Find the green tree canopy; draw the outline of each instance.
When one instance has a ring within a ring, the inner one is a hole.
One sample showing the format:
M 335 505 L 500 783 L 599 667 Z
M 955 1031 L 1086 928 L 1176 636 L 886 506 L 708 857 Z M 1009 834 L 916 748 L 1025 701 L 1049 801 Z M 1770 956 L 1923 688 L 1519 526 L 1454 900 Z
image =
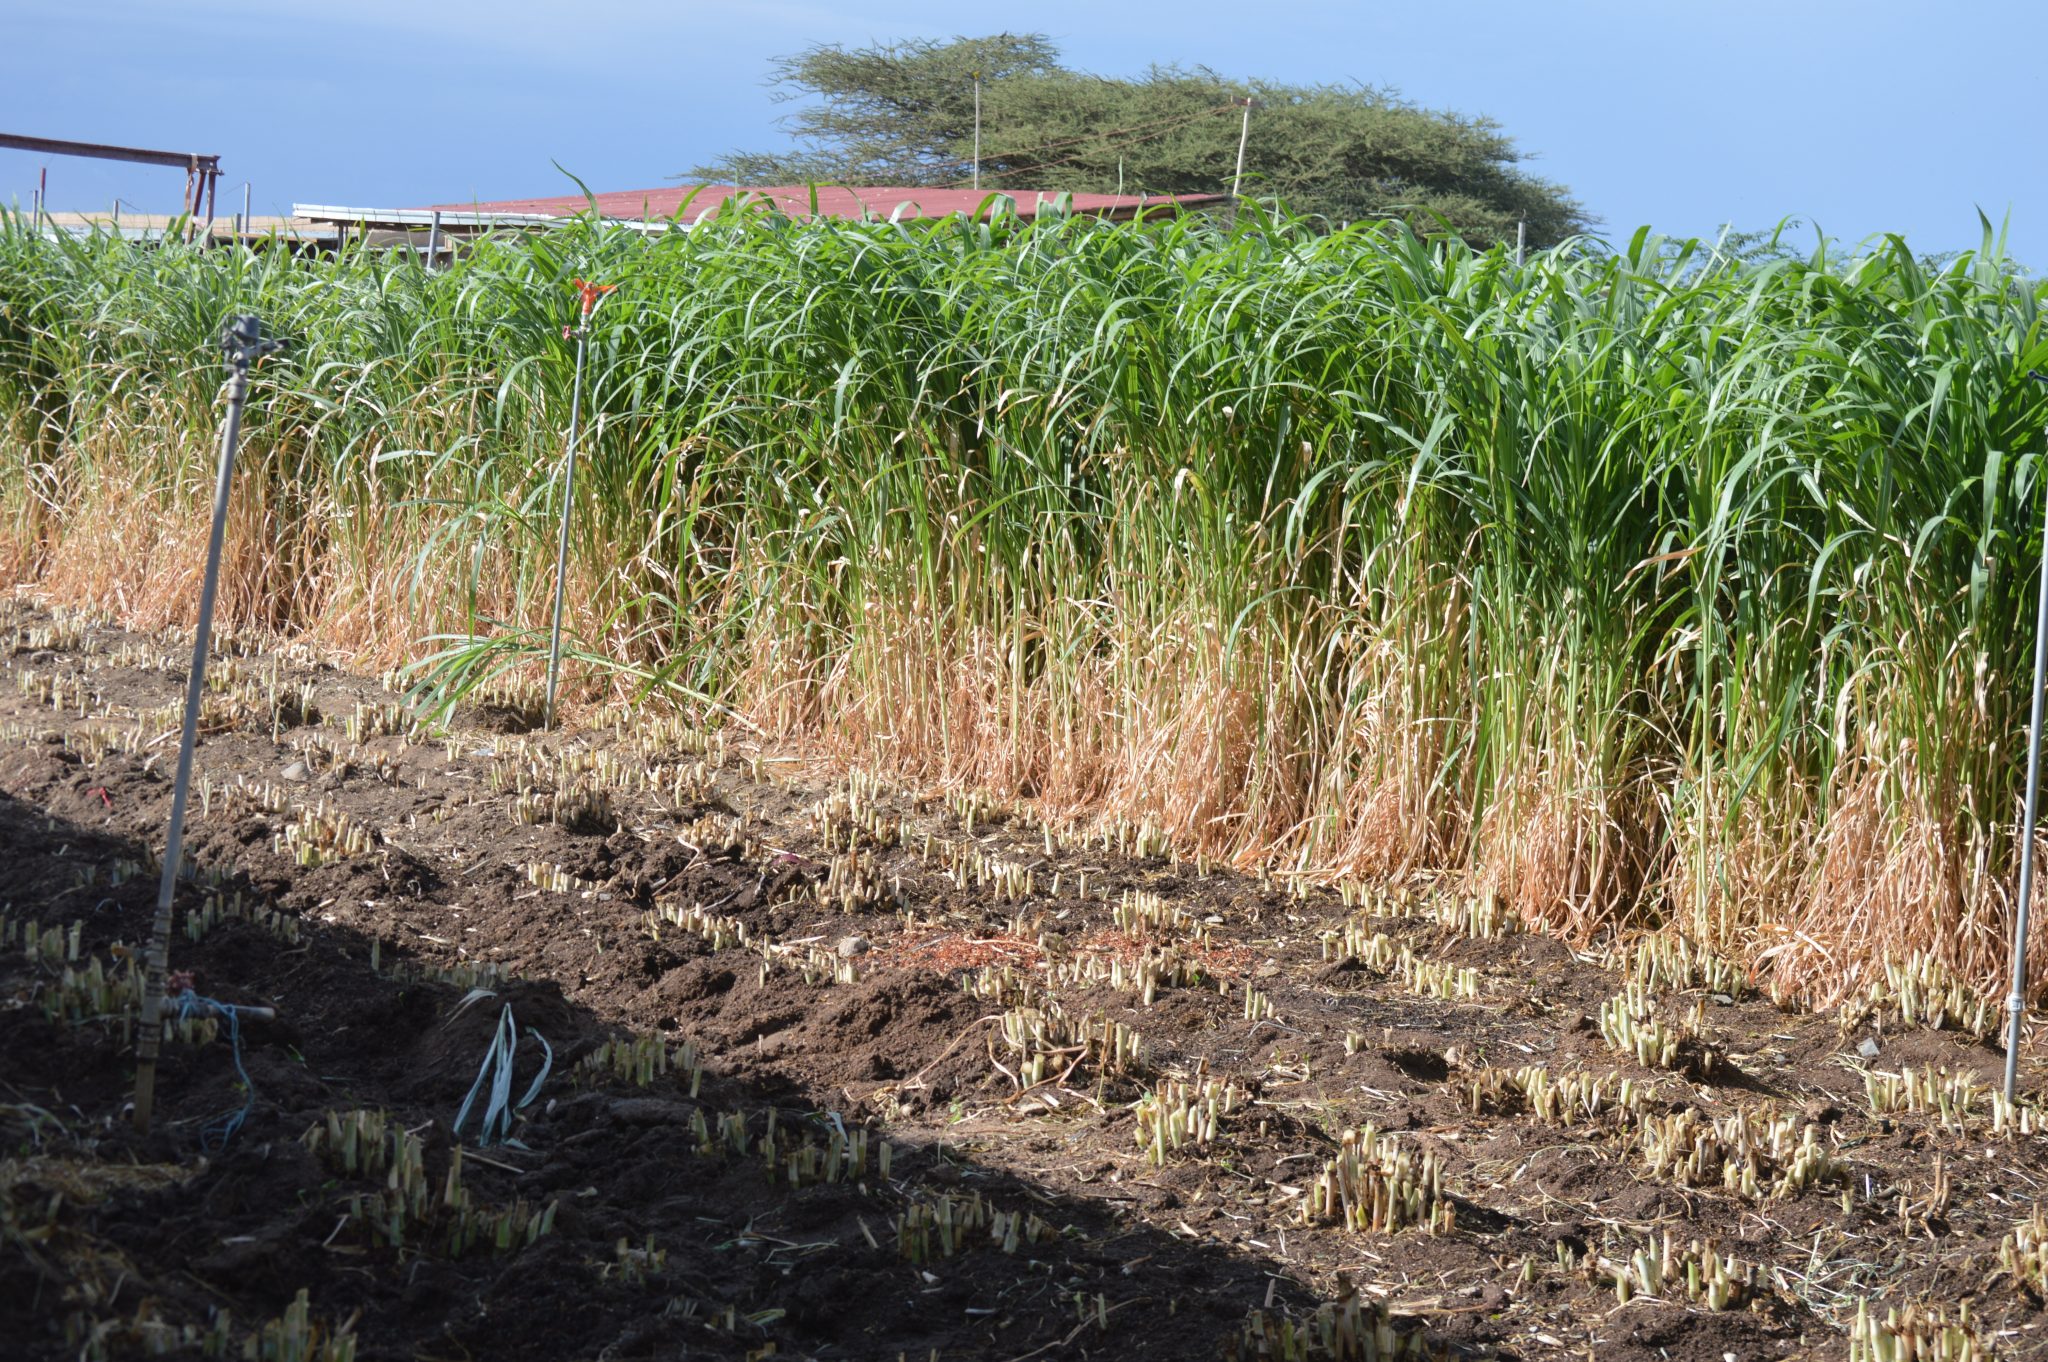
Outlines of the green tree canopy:
M 1255 99 L 1245 162 L 1244 194 L 1279 199 L 1292 211 L 1340 221 L 1399 215 L 1427 232 L 1448 223 L 1476 244 L 1514 239 L 1517 221 L 1526 220 L 1532 244 L 1546 244 L 1585 228 L 1591 220 L 1565 188 L 1524 171 L 1525 154 L 1493 120 L 1418 107 L 1386 89 L 1229 80 L 1205 68 L 1154 66 L 1137 78 L 1109 78 L 1070 70 L 1045 36 L 1007 34 L 947 41 L 909 41 L 856 49 L 821 44 L 775 62 L 775 83 L 786 100 L 812 100 L 787 120 L 797 146 L 785 152 L 738 152 L 690 171 L 691 177 L 757 185 L 806 183 L 968 186 L 973 181 L 974 75 L 982 81 L 981 183 L 984 188 L 1166 194 L 1227 192 L 1231 188 L 1244 99 Z

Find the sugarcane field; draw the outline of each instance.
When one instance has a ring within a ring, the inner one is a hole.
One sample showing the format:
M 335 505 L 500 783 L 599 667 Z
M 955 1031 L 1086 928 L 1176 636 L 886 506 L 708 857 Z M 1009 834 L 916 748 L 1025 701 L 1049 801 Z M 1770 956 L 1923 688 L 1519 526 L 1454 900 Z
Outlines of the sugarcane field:
M 1067 68 L 1044 36 L 812 46 L 775 62 L 799 150 L 732 154 L 665 188 L 437 205 L 217 210 L 221 156 L 0 134 L 0 151 L 186 171 L 177 214 L 0 206 L 0 1358 L 342 1361 L 1238 1362 L 1987 1362 L 2048 1356 L 2048 942 L 2036 872 L 2048 622 L 2048 290 L 2011 225 L 1981 211 L 1958 250 L 1802 228 L 1662 234 L 1606 226 L 1493 125 L 1359 86 L 1233 82 L 1200 65 L 1111 79 Z M 1400 135 L 1419 168 L 1329 172 Z

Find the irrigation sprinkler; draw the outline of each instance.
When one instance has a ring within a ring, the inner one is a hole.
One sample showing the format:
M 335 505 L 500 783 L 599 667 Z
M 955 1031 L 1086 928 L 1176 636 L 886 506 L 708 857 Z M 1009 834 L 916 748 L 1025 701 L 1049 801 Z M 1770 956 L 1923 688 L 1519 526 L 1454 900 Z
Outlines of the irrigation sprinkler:
M 552 729 L 558 681 L 563 607 L 580 417 L 580 395 L 589 320 L 602 296 L 614 289 L 617 285 L 592 283 L 579 278 L 573 280 L 581 301 L 580 325 L 565 329 L 565 335 L 573 330 L 577 343 L 574 377 L 572 388 L 572 408 L 566 455 L 546 694 L 543 716 L 543 729 Z
M 2009 1016 L 2007 1052 L 2004 1075 L 2004 1097 L 2009 1104 L 2015 1098 L 2018 1058 L 2024 1013 L 2035 834 L 2037 823 L 2043 712 L 2043 689 L 2048 671 L 2048 499 L 2044 499 L 2044 519 L 2029 737 L 2029 751 L 2021 841 L 2021 866 L 2012 950 L 2011 987 L 2006 1003 Z M 2048 375 L 2030 370 L 2028 378 L 2048 385 Z
M 146 1133 L 152 1117 L 156 1065 L 161 1038 L 173 898 L 182 858 L 182 825 L 187 806 L 197 727 L 202 705 L 204 681 L 232 475 L 250 367 L 257 358 L 281 347 L 281 342 L 263 338 L 261 320 L 252 314 L 236 317 L 221 341 L 229 366 L 228 409 L 223 431 L 209 543 L 188 685 L 171 812 L 155 914 L 145 961 L 145 982 L 139 1024 L 138 1063 L 134 1096 L 134 1120 L 137 1130 Z

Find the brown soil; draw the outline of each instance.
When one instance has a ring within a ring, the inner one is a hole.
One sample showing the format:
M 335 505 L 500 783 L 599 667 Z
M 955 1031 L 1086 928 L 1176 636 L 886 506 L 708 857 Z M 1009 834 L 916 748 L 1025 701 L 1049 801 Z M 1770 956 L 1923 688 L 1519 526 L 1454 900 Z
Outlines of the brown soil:
M 1353 1292 L 1413 1347 L 1454 1356 L 1686 1359 L 1842 1357 L 1857 1304 L 1967 1306 L 1980 1344 L 2002 1356 L 2045 1356 L 2040 1300 L 1999 1269 L 1998 1250 L 2048 1176 L 2048 1139 L 1992 1137 L 1985 1101 L 1958 1132 L 1925 1115 L 1872 1115 L 1857 1046 L 1874 1035 L 1878 1070 L 1929 1063 L 1998 1080 L 1999 1052 L 1962 1034 L 1783 1013 L 1764 1000 L 1666 992 L 1667 1019 L 1703 1008 L 1705 1041 L 1655 1073 L 1616 1057 L 1593 1021 L 1621 974 L 1537 935 L 1470 938 L 1424 914 L 1359 918 L 1337 898 L 1048 836 L 1022 816 L 879 789 L 864 797 L 902 831 L 893 847 L 819 802 L 846 786 L 801 761 L 748 751 L 703 754 L 680 727 L 532 735 L 512 704 L 457 717 L 452 741 L 374 732 L 386 690 L 298 655 L 223 660 L 187 840 L 193 864 L 170 957 L 203 997 L 278 1010 L 241 1033 L 242 1087 L 227 1038 L 165 1044 L 154 1129 L 138 1136 L 126 1116 L 136 1063 L 118 1018 L 50 1019 L 65 973 L 139 954 L 153 905 L 183 684 L 183 644 L 16 610 L 0 630 L 0 912 L 12 925 L 0 972 L 0 1353 L 67 1358 L 241 1353 L 305 1291 L 318 1329 L 347 1328 L 360 1358 L 1205 1358 L 1261 1355 L 1249 1338 Z M 401 1248 L 383 1244 L 349 1208 L 387 1183 L 347 1172 L 303 1138 L 331 1114 L 376 1109 L 419 1136 L 437 1202 L 456 1146 L 449 1129 L 507 1006 L 520 1029 L 515 1098 L 552 1047 L 552 1070 L 506 1144 L 465 1148 L 460 1181 L 478 1208 L 555 1208 L 551 1231 L 511 1248 L 450 1252 L 439 1209 Z M 1816 1186 L 1755 1197 L 1652 1173 L 1640 1148 L 1644 1120 L 1689 1109 L 1708 1120 L 1747 1108 L 1800 1116 L 1835 1165 Z M 1303 1200 L 1346 1130 L 1368 1124 L 1440 1159 L 1454 1227 L 1377 1232 L 1304 1221 Z M 1603 1269 L 1667 1230 L 1756 1265 L 1749 1303 L 1714 1313 L 1674 1290 L 1622 1304 Z M 1472 1099 L 1483 1068 L 1537 1065 L 1655 1083 L 1642 1115 L 1548 1125 L 1514 1092 Z M 1077 1018 L 1127 1025 L 1139 1039 L 1127 1066 L 1066 1048 L 1035 1084 L 997 1033 L 1027 984 Z M 1214 1143 L 1151 1163 L 1140 1150 L 1134 1102 L 1167 1078 L 1208 1075 L 1244 1089 Z M 520 822 L 519 761 L 612 751 L 612 809 Z M 1429 960 L 1479 971 L 1476 1001 L 1419 996 L 1391 969 L 1326 955 L 1323 937 L 1355 919 Z M 944 1199 L 1038 1220 L 1011 1252 L 982 1227 L 911 1262 L 900 1219 Z M 695 1044 L 704 1076 L 599 1077 L 582 1064 L 608 1038 Z M 784 1160 L 844 1128 L 892 1145 L 892 1166 L 792 1186 Z M 1070 977 L 1076 961 L 1136 963 L 1144 937 L 1177 943 L 1200 980 L 1162 985 L 1148 1006 L 1133 985 Z M 369 847 L 307 868 L 280 839 L 313 809 L 345 812 Z M 871 860 L 855 907 L 819 903 L 849 836 Z M 79 930 L 76 961 L 23 948 L 27 922 Z M 1114 920 L 1132 889 L 1188 916 L 1166 928 Z M 694 907 L 746 928 L 743 945 L 662 918 Z M 968 853 L 1031 871 L 1013 894 L 979 880 Z M 218 1121 L 253 1095 L 250 1116 L 222 1143 Z M 1012 996 L 962 982 L 1010 968 Z

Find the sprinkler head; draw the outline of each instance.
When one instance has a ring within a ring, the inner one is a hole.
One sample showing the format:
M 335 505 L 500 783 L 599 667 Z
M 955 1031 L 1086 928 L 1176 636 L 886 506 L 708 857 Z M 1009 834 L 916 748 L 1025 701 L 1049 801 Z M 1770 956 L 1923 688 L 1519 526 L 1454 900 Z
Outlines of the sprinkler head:
M 260 316 L 245 313 L 234 318 L 223 336 L 221 344 L 231 363 L 246 364 L 264 355 L 283 348 L 284 342 L 266 337 Z

